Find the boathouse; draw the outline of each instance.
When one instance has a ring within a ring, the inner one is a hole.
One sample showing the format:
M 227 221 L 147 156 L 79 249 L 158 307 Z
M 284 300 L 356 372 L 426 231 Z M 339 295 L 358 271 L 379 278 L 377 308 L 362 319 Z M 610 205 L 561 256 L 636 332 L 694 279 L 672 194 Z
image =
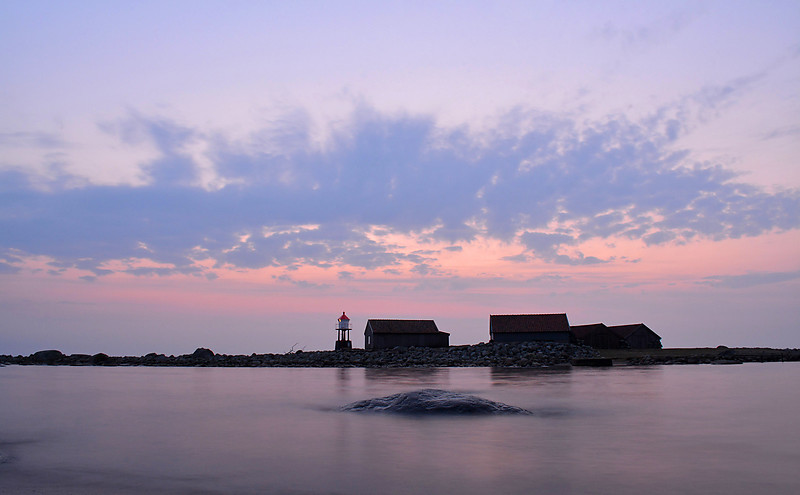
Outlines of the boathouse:
M 662 348 L 661 337 L 643 323 L 636 324 L 609 326 L 608 329 L 614 332 L 623 340 L 625 348 L 638 349 L 658 349 Z
M 626 348 L 627 345 L 621 336 L 602 323 L 594 323 L 596 324 L 578 325 L 569 326 L 575 338 L 578 343 L 601 349 L 615 349 Z
M 491 342 L 497 342 L 502 343 L 540 341 L 568 343 L 574 341 L 570 329 L 566 313 L 558 314 L 525 314 L 503 315 L 490 315 L 489 329 Z
M 365 330 L 365 349 L 381 349 L 397 347 L 449 347 L 449 333 L 440 331 L 433 320 L 411 320 L 389 319 L 368 319 Z

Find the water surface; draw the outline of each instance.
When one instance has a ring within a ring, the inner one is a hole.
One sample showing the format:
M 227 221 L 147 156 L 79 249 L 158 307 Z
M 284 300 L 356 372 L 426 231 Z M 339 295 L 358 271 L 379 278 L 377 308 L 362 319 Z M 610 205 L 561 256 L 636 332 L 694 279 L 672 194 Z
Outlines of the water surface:
M 402 369 L 169 368 L 37 367 L 0 367 L 0 493 L 343 493 L 552 493 L 557 494 L 800 493 L 800 437 L 798 421 L 800 364 L 795 363 L 756 363 L 734 366 L 672 366 L 539 370 L 472 368 Z M 336 410 L 349 402 L 427 388 L 466 393 L 533 411 L 533 416 L 408 416 L 348 413 Z

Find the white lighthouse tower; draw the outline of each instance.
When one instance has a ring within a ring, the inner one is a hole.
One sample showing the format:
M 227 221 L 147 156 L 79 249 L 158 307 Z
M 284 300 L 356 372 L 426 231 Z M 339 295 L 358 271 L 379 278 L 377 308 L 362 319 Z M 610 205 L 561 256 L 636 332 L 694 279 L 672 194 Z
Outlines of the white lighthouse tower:
M 344 311 L 338 319 L 336 330 L 337 330 L 337 338 L 335 346 L 335 350 L 346 349 L 352 349 L 352 343 L 350 339 L 350 320 L 347 316 Z

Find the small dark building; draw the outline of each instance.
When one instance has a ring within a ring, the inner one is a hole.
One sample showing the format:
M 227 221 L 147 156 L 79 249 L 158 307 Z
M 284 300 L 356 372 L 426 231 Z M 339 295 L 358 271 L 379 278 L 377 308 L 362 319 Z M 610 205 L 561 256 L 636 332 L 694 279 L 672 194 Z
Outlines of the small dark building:
M 449 333 L 439 331 L 433 320 L 408 320 L 386 319 L 368 319 L 365 330 L 365 349 L 381 349 L 397 347 L 449 347 Z
M 605 349 L 615 349 L 626 348 L 627 346 L 622 337 L 601 322 L 595 324 L 579 325 L 571 326 L 570 328 L 577 342 L 596 348 Z
M 642 323 L 634 324 L 609 326 L 608 329 L 617 334 L 625 343 L 624 347 L 635 349 L 658 349 L 662 348 L 661 337 L 654 332 Z
M 499 343 L 541 341 L 569 343 L 574 340 L 572 336 L 566 313 L 559 314 L 532 314 L 510 315 L 490 315 L 490 341 Z

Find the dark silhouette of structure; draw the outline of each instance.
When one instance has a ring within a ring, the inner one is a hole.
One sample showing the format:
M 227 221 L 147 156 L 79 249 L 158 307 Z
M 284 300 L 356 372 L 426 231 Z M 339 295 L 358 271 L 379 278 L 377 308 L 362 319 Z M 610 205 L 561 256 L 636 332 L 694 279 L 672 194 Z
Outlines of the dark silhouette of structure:
M 397 347 L 449 347 L 449 333 L 440 331 L 433 320 L 409 320 L 387 319 L 368 319 L 365 330 L 365 349 L 381 349 Z
M 490 341 L 499 343 L 540 341 L 570 343 L 574 341 L 566 314 L 562 313 L 559 314 L 527 314 L 505 315 L 490 315 Z
M 342 316 L 338 317 L 336 331 L 337 329 L 337 339 L 335 345 L 335 350 L 348 349 L 352 349 L 352 343 L 350 339 L 350 320 L 343 310 Z
M 658 349 L 662 348 L 661 337 L 643 323 L 611 326 L 607 327 L 621 337 L 626 344 L 628 348 L 637 349 Z
M 570 327 L 577 342 L 597 348 L 606 349 L 661 349 L 661 337 L 643 323 L 625 325 L 607 326 L 601 322 L 596 324 L 578 325 Z
M 596 324 L 579 325 L 571 326 L 570 328 L 577 342 L 596 348 L 603 349 L 618 349 L 627 347 L 623 339 L 603 323 L 594 323 Z

